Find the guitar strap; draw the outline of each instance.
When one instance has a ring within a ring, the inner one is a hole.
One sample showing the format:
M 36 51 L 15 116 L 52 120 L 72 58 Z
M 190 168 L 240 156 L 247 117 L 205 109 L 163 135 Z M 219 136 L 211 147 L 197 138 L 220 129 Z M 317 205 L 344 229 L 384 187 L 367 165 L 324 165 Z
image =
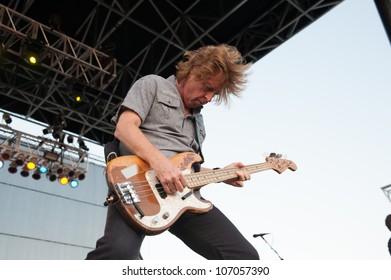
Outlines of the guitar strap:
M 199 150 L 198 152 L 202 160 L 200 163 L 201 165 L 204 161 L 204 157 L 202 153 L 202 147 L 200 139 L 200 129 L 199 118 L 200 114 L 196 114 L 192 119 L 193 119 L 195 130 L 195 134 L 197 143 L 199 148 L 197 149 Z
M 113 159 L 119 156 L 120 155 L 119 148 L 119 140 L 114 137 L 114 139 L 110 142 L 106 143 L 104 147 L 104 151 L 106 164 Z M 200 114 L 197 114 L 192 116 L 192 120 L 194 124 L 195 132 L 195 139 L 198 145 L 198 152 L 202 160 L 200 163 L 202 164 L 204 161 L 204 157 L 202 151 L 202 145 L 200 139 Z

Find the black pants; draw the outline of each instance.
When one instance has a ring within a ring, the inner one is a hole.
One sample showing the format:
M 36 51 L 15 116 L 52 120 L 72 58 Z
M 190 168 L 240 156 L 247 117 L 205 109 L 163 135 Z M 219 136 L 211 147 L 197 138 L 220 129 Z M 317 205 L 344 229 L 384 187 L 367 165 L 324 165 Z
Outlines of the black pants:
M 255 249 L 226 217 L 218 208 L 214 207 L 208 213 L 198 214 L 185 212 L 169 230 L 173 234 L 183 241 L 187 246 L 200 255 L 207 259 L 222 260 L 255 260 L 259 259 L 259 255 Z M 121 259 L 134 260 L 140 259 L 140 247 L 145 236 L 127 225 L 118 211 L 114 206 L 110 206 L 108 210 L 106 225 L 103 237 L 98 240 L 96 244 L 96 249 L 88 253 L 86 259 L 92 259 L 119 260 Z

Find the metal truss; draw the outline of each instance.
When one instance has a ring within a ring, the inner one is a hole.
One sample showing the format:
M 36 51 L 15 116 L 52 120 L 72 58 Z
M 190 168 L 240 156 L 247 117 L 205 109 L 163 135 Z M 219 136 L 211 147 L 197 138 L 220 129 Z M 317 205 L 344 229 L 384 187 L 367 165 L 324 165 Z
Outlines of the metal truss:
M 2 31 L 3 45 L 7 51 L 17 56 L 21 56 L 23 47 L 28 47 L 36 49 L 39 53 L 40 65 L 49 70 L 63 75 L 69 79 L 80 80 L 89 85 L 97 85 L 99 89 L 105 89 L 116 77 L 116 60 L 106 54 L 86 45 L 55 30 L 49 27 L 31 19 L 7 7 L 0 5 L 0 27 Z
M 116 65 L 101 67 L 103 71 L 99 78 L 87 75 L 88 80 L 96 83 L 86 83 L 85 71 L 86 65 L 80 62 L 70 70 L 64 66 L 65 72 L 70 73 L 75 77 L 75 87 L 83 92 L 85 98 L 79 105 L 73 102 L 69 85 L 69 77 L 65 77 L 60 70 L 51 72 L 34 69 L 30 66 L 5 57 L 0 65 L 0 77 L 2 81 L 0 94 L 7 97 L 7 103 L 3 108 L 9 111 L 14 111 L 29 118 L 33 118 L 49 123 L 54 114 L 61 112 L 67 120 L 69 130 L 84 136 L 98 143 L 105 143 L 111 139 L 114 127 L 110 120 L 120 106 L 127 91 L 133 82 L 142 76 L 152 73 L 167 76 L 175 71 L 174 65 L 181 57 L 184 51 L 197 48 L 203 45 L 225 43 L 237 46 L 248 62 L 255 62 L 312 23 L 344 0 L 291 0 L 269 1 L 248 0 L 232 1 L 185 1 L 169 0 L 165 1 L 153 0 L 124 1 L 114 0 L 95 0 L 72 36 L 78 38 L 79 46 L 91 46 L 90 52 L 79 50 L 73 61 L 106 58 L 97 50 L 108 50 L 111 43 L 117 45 L 114 56 L 117 60 Z M 59 58 L 63 58 L 64 53 L 56 50 L 60 46 L 60 40 L 48 41 L 52 49 L 59 56 L 52 63 L 52 68 L 60 67 Z M 9 1 L 9 6 L 27 12 L 35 1 L 27 1 L 21 9 L 19 1 Z M 99 82 L 106 79 L 110 82 L 102 87 Z M 116 70 L 110 77 L 105 71 Z M 71 41 L 61 41 L 63 48 Z M 13 102 L 18 102 L 20 109 L 17 109 Z M 6 41 L 7 46 L 11 46 L 10 41 Z M 30 33 L 34 29 L 32 24 Z M 57 36 L 62 34 L 54 32 Z M 116 79 L 110 80 L 115 75 Z
M 9 126 L 0 124 L 0 151 L 1 149 L 0 159 L 3 163 L 10 162 L 9 167 L 15 171 L 9 171 L 12 173 L 17 171 L 18 166 L 25 172 L 23 176 L 30 176 L 29 171 L 26 167 L 27 162 L 34 162 L 35 166 L 31 170 L 34 174 L 33 178 L 38 180 L 41 176 L 40 167 L 44 166 L 46 170 L 43 175 L 55 176 L 54 181 L 59 176 L 66 176 L 68 180 L 75 179 L 84 179 L 88 170 L 88 153 L 82 149 L 40 136 L 36 136 L 17 130 L 13 129 Z

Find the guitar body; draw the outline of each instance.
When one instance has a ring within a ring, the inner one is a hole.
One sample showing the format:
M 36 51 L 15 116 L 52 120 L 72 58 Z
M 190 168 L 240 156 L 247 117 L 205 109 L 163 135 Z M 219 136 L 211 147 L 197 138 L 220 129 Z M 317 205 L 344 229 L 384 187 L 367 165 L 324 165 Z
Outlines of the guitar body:
M 136 156 L 123 156 L 114 159 L 109 162 L 106 169 L 109 188 L 113 196 L 112 205 L 116 205 L 128 224 L 147 235 L 156 235 L 168 229 L 185 211 L 189 211 L 201 213 L 209 211 L 213 206 L 209 201 L 199 199 L 194 193 L 192 189 L 185 188 L 183 192 L 177 192 L 174 194 L 166 194 L 154 172 L 147 163 Z M 176 166 L 186 174 L 192 173 L 192 168 L 193 164 L 201 161 L 200 155 L 190 152 L 186 152 L 177 155 L 170 159 Z

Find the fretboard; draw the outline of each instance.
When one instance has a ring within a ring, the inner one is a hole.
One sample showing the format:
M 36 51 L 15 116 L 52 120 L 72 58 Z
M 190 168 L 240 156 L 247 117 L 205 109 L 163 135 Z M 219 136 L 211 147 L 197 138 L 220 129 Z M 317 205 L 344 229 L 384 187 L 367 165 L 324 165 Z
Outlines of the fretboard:
M 205 185 L 212 183 L 216 183 L 231 179 L 238 177 L 236 173 L 237 171 L 244 170 L 248 171 L 250 174 L 272 169 L 272 165 L 266 162 L 258 164 L 248 165 L 242 168 L 231 168 L 221 169 L 206 171 L 202 171 L 197 173 L 193 173 L 185 175 L 186 180 L 188 183 L 187 187 L 191 189 L 195 188 L 199 188 Z

